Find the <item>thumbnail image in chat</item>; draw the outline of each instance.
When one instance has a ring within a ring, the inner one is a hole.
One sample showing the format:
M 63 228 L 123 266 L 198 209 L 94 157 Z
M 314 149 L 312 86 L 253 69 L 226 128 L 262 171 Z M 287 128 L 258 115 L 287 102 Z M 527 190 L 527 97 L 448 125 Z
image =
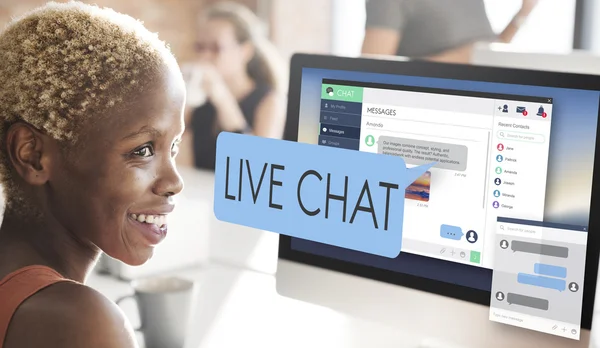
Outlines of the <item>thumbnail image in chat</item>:
M 429 200 L 430 195 L 431 179 L 431 173 L 432 172 L 428 171 L 420 177 L 409 186 L 405 189 L 405 198 L 408 199 L 426 202 L 430 201 Z

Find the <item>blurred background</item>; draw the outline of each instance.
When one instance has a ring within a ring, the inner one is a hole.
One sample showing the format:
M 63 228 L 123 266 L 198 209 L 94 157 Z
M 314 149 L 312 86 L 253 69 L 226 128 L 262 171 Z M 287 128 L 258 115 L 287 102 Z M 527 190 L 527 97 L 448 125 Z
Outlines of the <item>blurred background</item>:
M 296 51 L 352 56 L 359 55 L 365 29 L 365 0 L 234 0 L 250 8 L 267 25 L 269 37 L 286 60 Z M 566 52 L 576 47 L 596 51 L 600 51 L 600 31 L 594 29 L 593 18 L 600 18 L 600 7 L 597 0 L 541 0 L 514 38 L 511 44 L 518 48 L 547 52 Z M 161 37 L 169 43 L 180 60 L 186 61 L 194 58 L 195 25 L 204 8 L 219 1 L 215 0 L 97 0 L 89 2 L 109 7 L 142 20 L 150 29 L 159 33 Z M 481 0 L 485 5 L 487 15 L 494 31 L 501 32 L 521 7 L 522 0 Z M 0 4 L 0 25 L 4 25 L 9 19 L 46 2 L 42 0 L 2 0 Z M 447 0 L 450 4 L 455 0 Z
M 126 267 L 112 260 L 103 261 L 101 268 L 122 278 L 128 279 L 163 271 L 215 261 L 247 267 L 270 273 L 274 272 L 277 258 L 277 235 L 221 224 L 212 213 L 212 165 L 205 160 L 215 156 L 210 147 L 220 130 L 244 131 L 268 137 L 281 137 L 285 121 L 286 73 L 290 57 L 296 52 L 327 54 L 353 57 L 368 54 L 394 56 L 415 53 L 413 57 L 468 64 L 481 64 L 600 73 L 597 55 L 600 51 L 600 0 L 232 0 L 238 7 L 218 10 L 219 0 L 93 0 L 88 2 L 111 8 L 139 19 L 168 43 L 183 67 L 201 66 L 204 70 L 202 82 L 197 81 L 186 71 L 190 104 L 186 113 L 189 142 L 178 160 L 186 181 L 186 191 L 170 223 L 170 237 L 148 264 L 136 268 Z M 0 5 L 0 25 L 46 2 L 42 0 L 1 0 Z M 255 61 L 259 43 L 268 49 L 260 51 L 268 58 Z M 277 90 L 265 70 L 278 79 L 284 87 Z M 220 86 L 228 92 L 216 94 L 214 86 Z M 194 119 L 211 120 L 211 123 L 199 124 Z M 232 105 L 239 104 L 232 108 L 221 108 L 222 104 Z

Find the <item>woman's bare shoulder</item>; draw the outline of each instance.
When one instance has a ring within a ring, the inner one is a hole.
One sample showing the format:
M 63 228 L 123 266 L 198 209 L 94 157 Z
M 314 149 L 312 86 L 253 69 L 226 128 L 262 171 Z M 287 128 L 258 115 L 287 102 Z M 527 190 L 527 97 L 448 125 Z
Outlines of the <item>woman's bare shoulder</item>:
M 120 310 L 115 304 L 98 292 L 89 287 L 74 283 L 65 282 L 55 284 L 37 293 L 22 304 L 16 312 L 10 324 L 5 343 L 5 348 L 21 347 L 79 347 L 132 348 L 137 347 L 134 334 L 128 321 Z

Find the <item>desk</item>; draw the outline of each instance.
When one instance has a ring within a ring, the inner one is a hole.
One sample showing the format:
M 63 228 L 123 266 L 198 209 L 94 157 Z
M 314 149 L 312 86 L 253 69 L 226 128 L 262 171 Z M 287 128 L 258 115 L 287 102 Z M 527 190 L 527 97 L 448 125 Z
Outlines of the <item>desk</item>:
M 212 263 L 200 268 L 178 272 L 177 275 L 197 282 L 197 300 L 191 320 L 191 327 L 185 348 L 256 347 L 267 348 L 326 347 L 331 348 L 376 347 L 413 348 L 418 346 L 415 339 L 395 329 L 349 317 L 326 308 L 282 297 L 276 293 L 274 275 L 244 269 L 226 265 Z M 103 275 L 93 274 L 87 284 L 113 300 L 132 292 L 127 282 Z M 135 305 L 132 301 L 123 304 L 123 310 L 135 327 L 139 322 Z M 144 341 L 140 336 L 140 345 Z

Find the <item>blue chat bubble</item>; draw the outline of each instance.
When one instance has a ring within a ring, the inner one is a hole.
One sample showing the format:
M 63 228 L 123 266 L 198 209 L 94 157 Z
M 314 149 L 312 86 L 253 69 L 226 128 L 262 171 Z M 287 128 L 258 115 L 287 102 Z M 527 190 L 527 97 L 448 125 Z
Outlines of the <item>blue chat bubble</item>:
M 562 278 L 566 278 L 567 276 L 567 268 L 559 266 L 552 265 L 539 263 L 535 263 L 534 266 L 534 273 L 541 275 L 556 277 Z
M 440 236 L 443 238 L 454 240 L 460 240 L 464 234 L 461 228 L 457 226 L 445 225 L 441 225 L 440 230 Z
M 367 253 L 393 258 L 399 255 L 402 243 L 402 230 L 404 213 L 405 189 L 434 165 L 434 163 L 407 169 L 404 160 L 400 157 L 260 137 L 226 132 L 221 132 L 217 139 L 214 197 L 214 210 L 216 218 L 222 221 Z
M 550 278 L 541 276 L 533 275 L 529 274 L 519 273 L 517 279 L 517 283 L 535 286 L 557 290 L 561 292 L 565 290 L 566 286 L 566 281 L 561 279 Z

